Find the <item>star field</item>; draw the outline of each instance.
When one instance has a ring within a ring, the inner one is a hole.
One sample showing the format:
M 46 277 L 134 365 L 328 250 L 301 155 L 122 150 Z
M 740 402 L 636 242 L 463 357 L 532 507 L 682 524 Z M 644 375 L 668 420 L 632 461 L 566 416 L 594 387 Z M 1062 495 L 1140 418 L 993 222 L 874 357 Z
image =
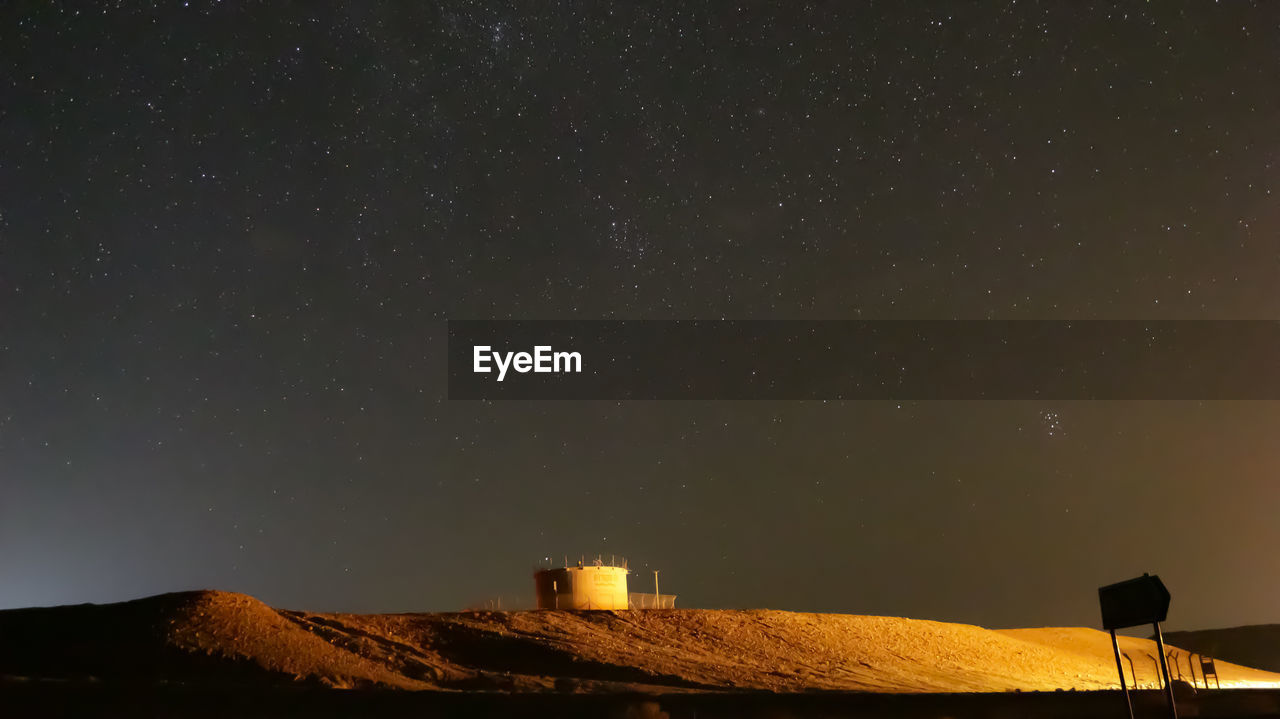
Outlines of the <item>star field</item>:
M 1277 546 L 1280 532 L 1270 516 L 1279 468 L 1276 403 L 1010 402 L 449 402 L 445 397 L 445 318 L 1087 319 L 1280 318 L 1279 67 L 1280 8 L 1266 3 L 1102 5 L 1020 2 L 1005 5 L 757 3 L 351 3 L 341 8 L 194 2 L 9 5 L 0 11 L 0 543 L 0 606 L 114 600 L 196 586 L 248 592 L 274 604 L 321 610 L 431 610 L 532 595 L 528 569 L 543 557 L 603 552 L 632 557 L 641 589 L 652 567 L 684 606 L 742 606 L 905 615 L 996 625 L 1096 623 L 1096 586 L 1157 570 L 1174 591 L 1174 628 L 1274 621 L 1275 553 L 1228 549 Z

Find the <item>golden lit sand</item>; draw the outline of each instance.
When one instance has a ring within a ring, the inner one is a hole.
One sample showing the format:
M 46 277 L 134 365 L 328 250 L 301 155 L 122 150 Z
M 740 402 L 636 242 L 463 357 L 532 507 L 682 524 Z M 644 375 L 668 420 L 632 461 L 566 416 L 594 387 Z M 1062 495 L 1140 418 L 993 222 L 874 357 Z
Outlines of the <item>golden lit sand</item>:
M 307 681 L 337 687 L 381 686 L 408 689 L 547 691 L 761 689 L 781 691 L 833 690 L 907 693 L 1115 689 L 1117 677 L 1108 634 L 1087 628 L 1053 628 L 992 631 L 975 626 L 898 618 L 756 610 L 540 611 L 375 615 L 322 614 L 274 609 L 251 597 L 223 592 L 193 592 L 101 607 L 68 607 L 0 613 L 0 628 L 79 625 L 75 657 L 60 657 L 57 643 L 44 647 L 38 666 L 56 668 L 74 660 L 81 673 L 108 673 L 123 650 L 111 636 L 152 636 L 154 644 L 131 642 L 128 649 L 143 666 L 150 657 L 162 677 L 178 680 L 211 679 L 224 672 L 241 680 L 282 682 Z M 1121 642 L 1141 685 L 1152 686 L 1156 676 L 1154 642 L 1126 637 Z M 1280 686 L 1280 675 L 1218 661 L 1222 686 Z M 22 674 L 23 655 L 3 655 L 2 674 Z M 113 633 L 95 637 L 95 626 L 117 616 Z M 1187 653 L 1178 650 L 1174 673 L 1189 673 Z M 93 670 L 93 653 L 101 654 L 101 668 Z

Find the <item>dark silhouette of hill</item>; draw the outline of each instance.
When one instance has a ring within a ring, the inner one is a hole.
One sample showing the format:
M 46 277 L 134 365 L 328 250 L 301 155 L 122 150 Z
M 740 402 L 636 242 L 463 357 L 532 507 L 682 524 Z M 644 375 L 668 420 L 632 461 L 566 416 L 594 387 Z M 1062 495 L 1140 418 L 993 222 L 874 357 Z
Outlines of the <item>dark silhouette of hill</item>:
M 1169 632 L 1163 635 L 1166 641 L 1191 651 L 1218 659 L 1280 673 L 1280 624 L 1263 625 L 1251 625 L 1220 629 Z

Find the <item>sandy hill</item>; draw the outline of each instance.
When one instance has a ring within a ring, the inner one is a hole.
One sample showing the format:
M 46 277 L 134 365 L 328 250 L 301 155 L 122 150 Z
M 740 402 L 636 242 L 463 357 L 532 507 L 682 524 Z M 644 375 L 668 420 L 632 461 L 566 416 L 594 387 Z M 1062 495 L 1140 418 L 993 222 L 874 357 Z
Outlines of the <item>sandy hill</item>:
M 1191 651 L 1250 666 L 1280 673 L 1280 624 L 1269 624 L 1207 630 L 1170 632 L 1165 634 L 1166 641 L 1177 644 Z
M 975 626 L 896 618 L 764 611 L 674 610 L 604 612 L 534 611 L 375 615 L 322 614 L 274 609 L 246 595 L 208 591 L 165 595 L 123 603 L 0 611 L 0 675 L 11 677 L 198 683 L 315 683 L 338 687 L 377 686 L 408 689 L 559 691 L 758 689 L 783 691 L 840 690 L 905 693 L 1112 688 L 1117 682 L 1108 635 L 1085 628 L 992 631 Z M 1155 681 L 1155 643 L 1126 637 L 1123 647 L 1140 684 Z M 1280 686 L 1280 675 L 1220 662 L 1222 686 Z M 1185 651 L 1178 651 L 1179 666 L 1189 666 Z

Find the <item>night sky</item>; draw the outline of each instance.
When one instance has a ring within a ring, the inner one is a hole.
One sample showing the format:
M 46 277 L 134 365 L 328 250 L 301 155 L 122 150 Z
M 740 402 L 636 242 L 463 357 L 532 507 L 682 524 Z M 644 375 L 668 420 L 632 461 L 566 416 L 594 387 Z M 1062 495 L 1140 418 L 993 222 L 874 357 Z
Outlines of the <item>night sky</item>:
M 200 586 L 239 591 L 288 608 L 357 611 L 455 610 L 501 596 L 506 606 L 532 601 L 531 568 L 545 557 L 627 556 L 638 588 L 652 590 L 652 568 L 684 607 L 751 607 L 909 616 L 992 625 L 1099 625 L 1095 587 L 1150 570 L 1172 589 L 1171 628 L 1280 621 L 1280 402 L 460 402 L 446 399 L 445 319 L 889 319 L 1280 319 L 1280 3 L 881 3 L 348 3 L 190 3 L 5 3 L 0 13 L 0 607 L 116 600 Z

